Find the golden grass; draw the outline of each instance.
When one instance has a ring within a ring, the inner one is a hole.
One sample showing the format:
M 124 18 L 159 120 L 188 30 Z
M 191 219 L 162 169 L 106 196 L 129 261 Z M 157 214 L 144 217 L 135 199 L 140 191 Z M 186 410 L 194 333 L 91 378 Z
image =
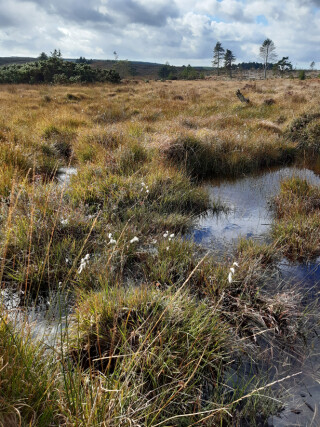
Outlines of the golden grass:
M 55 86 L 0 85 L 0 101 L 5 107 L 0 110 L 0 276 L 2 284 L 24 290 L 25 302 L 37 297 L 42 290 L 69 289 L 78 300 L 77 316 L 72 315 L 74 330 L 67 330 L 72 341 L 62 343 L 59 354 L 61 366 L 55 360 L 43 380 L 44 388 L 25 414 L 20 405 L 21 398 L 8 389 L 7 396 L 0 396 L 9 407 L 2 422 L 17 413 L 27 425 L 35 425 L 41 415 L 54 419 L 58 413 L 68 425 L 119 425 L 119 419 L 124 425 L 132 419 L 135 425 L 159 425 L 191 413 L 179 425 L 202 421 L 203 409 L 218 414 L 217 422 L 225 422 L 224 408 L 236 412 L 238 407 L 231 408 L 233 402 L 241 401 L 246 390 L 226 390 L 224 383 L 227 366 L 244 339 L 251 344 L 240 349 L 252 355 L 260 352 L 255 335 L 287 336 L 291 343 L 297 341 L 299 299 L 282 294 L 271 297 L 259 289 L 271 278 L 276 249 L 242 241 L 235 255 L 240 265 L 229 283 L 230 262 L 218 262 L 213 255 L 200 261 L 202 250 L 193 243 L 180 238 L 196 216 L 210 209 L 219 209 L 219 205 L 212 203 L 200 179 L 215 176 L 235 176 L 275 164 L 282 164 L 292 161 L 304 145 L 290 136 L 290 127 L 298 118 L 319 113 L 320 87 L 318 80 L 301 81 L 276 79 L 251 83 L 212 80 L 138 83 Z M 7 383 L 23 374 L 24 365 L 33 367 L 27 380 L 29 393 L 33 393 L 34 369 L 32 343 L 21 358 L 15 357 L 18 346 L 8 346 L 17 332 L 7 328 L 0 330 L 0 344 L 7 359 L 17 361 L 16 373 L 4 368 L 1 379 Z M 108 369 L 103 372 L 90 360 L 90 345 L 95 351 L 94 357 L 114 361 L 114 356 L 126 357 L 122 352 L 131 353 L 125 364 L 116 362 L 114 374 Z M 65 186 L 58 185 L 55 176 L 60 166 L 76 166 L 77 172 Z M 310 124 L 310 142 L 313 150 L 317 148 L 318 125 L 316 121 Z M 46 416 L 45 403 L 52 389 L 57 403 Z M 242 105 L 234 94 L 239 87 L 251 104 Z M 140 364 L 134 341 L 141 339 L 143 354 Z M 205 379 L 207 362 L 211 368 L 211 380 Z M 206 394 L 204 388 L 207 380 L 213 391 Z M 185 342 L 192 347 L 192 353 L 185 354 Z M 255 400 L 249 410 L 254 418 Z M 83 371 L 83 361 L 88 361 L 88 370 Z M 194 341 L 187 335 L 190 328 Z M 100 337 L 106 345 L 100 348 Z M 193 410 L 201 415 L 190 416 Z M 154 316 L 149 326 L 149 314 Z M 118 394 L 121 383 L 123 394 Z
M 275 79 L 247 84 L 241 82 L 208 80 L 191 82 L 179 81 L 171 83 L 156 82 L 133 84 L 128 83 L 117 86 L 102 84 L 87 86 L 52 86 L 4 85 L 0 87 L 0 101 L 7 106 L 0 111 L 0 143 L 8 152 L 8 145 L 15 154 L 14 166 L 24 170 L 34 163 L 38 172 L 42 174 L 52 173 L 55 167 L 69 162 L 76 163 L 97 163 L 107 165 L 110 161 L 111 151 L 117 147 L 138 142 L 155 154 L 159 162 L 163 161 L 162 152 L 181 137 L 191 137 L 210 145 L 213 155 L 226 166 L 226 175 L 241 173 L 242 168 L 252 170 L 267 164 L 284 162 L 283 151 L 291 153 L 296 144 L 282 136 L 292 121 L 304 114 L 317 112 L 320 98 L 318 80 L 292 81 Z M 238 87 L 251 101 L 251 105 L 242 105 L 234 95 Z M 212 175 L 222 174 L 221 168 L 212 171 Z M 8 161 L 1 156 L 1 166 Z M 272 103 L 264 102 L 269 100 L 272 95 Z

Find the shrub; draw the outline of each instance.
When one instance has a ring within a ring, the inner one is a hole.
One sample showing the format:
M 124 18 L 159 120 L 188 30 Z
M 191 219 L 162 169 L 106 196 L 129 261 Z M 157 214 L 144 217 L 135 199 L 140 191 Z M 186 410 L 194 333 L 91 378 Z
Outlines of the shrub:
M 11 65 L 0 68 L 0 83 L 27 83 L 31 84 L 46 83 L 64 84 L 68 82 L 76 83 L 83 82 L 103 82 L 120 83 L 121 79 L 120 75 L 114 70 L 107 70 L 95 69 L 86 63 L 80 64 L 65 61 L 59 56 L 52 55 L 50 58 L 29 63 L 22 65 Z

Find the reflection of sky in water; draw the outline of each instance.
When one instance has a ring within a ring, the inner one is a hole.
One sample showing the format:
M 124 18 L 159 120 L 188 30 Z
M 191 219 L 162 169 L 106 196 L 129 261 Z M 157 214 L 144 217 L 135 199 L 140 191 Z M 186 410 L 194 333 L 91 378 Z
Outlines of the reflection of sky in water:
M 65 184 L 63 183 L 69 184 L 69 182 L 72 176 L 77 174 L 77 169 L 73 167 L 61 167 L 58 171 L 57 175 L 58 183 L 61 185 Z
M 32 337 L 49 345 L 56 345 L 61 337 L 65 328 L 68 315 L 72 310 L 69 295 L 63 292 L 50 294 L 39 298 L 36 304 L 31 305 L 26 308 L 23 305 L 23 294 L 19 292 L 11 290 L 2 290 L 0 294 L 0 300 L 4 305 L 7 310 L 8 316 L 13 325 L 20 329 L 30 328 Z M 20 305 L 22 301 L 22 307 Z
M 240 237 L 259 239 L 263 239 L 268 231 L 272 220 L 272 215 L 269 208 L 269 200 L 278 193 L 282 179 L 293 176 L 298 176 L 306 179 L 310 182 L 320 184 L 320 178 L 311 171 L 307 169 L 299 169 L 295 167 L 288 167 L 258 175 L 247 177 L 233 181 L 223 181 L 212 183 L 208 188 L 211 199 L 218 199 L 229 207 L 230 211 L 226 214 L 222 213 L 218 215 L 210 214 L 201 217 L 196 225 L 193 237 L 197 243 L 201 243 L 206 246 L 212 241 L 219 245 L 223 243 L 229 243 Z
M 269 208 L 271 198 L 279 192 L 281 180 L 293 176 L 297 176 L 307 180 L 311 183 L 320 185 L 320 178 L 310 170 L 293 167 L 287 167 L 261 174 L 231 181 L 213 182 L 208 188 L 210 196 L 213 200 L 218 199 L 229 207 L 230 211 L 226 214 L 222 213 L 218 215 L 210 214 L 199 219 L 192 236 L 195 241 L 209 248 L 226 249 L 240 237 L 266 240 L 272 221 L 272 213 Z M 278 416 L 270 417 L 268 425 L 276 427 L 299 425 L 312 425 L 312 416 L 317 425 L 320 425 L 319 407 L 320 397 L 320 384 L 313 378 L 319 378 L 320 364 L 319 350 L 320 346 L 320 338 L 316 333 L 313 341 L 314 351 L 309 349 L 307 360 L 298 362 L 290 373 L 294 373 L 297 368 L 302 371 L 301 375 L 293 378 L 280 386 L 283 392 L 290 387 L 290 397 L 284 400 L 284 411 Z M 278 264 L 281 280 L 293 287 L 297 286 L 303 294 L 305 303 L 313 301 L 320 296 L 320 258 L 307 264 L 291 263 L 284 259 Z

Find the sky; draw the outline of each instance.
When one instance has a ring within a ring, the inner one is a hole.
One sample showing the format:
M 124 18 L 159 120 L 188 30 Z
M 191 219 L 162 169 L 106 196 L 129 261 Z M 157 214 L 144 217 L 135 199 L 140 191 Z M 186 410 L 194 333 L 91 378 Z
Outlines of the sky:
M 38 56 L 42 51 L 49 53 L 55 49 L 60 49 L 64 58 L 75 58 L 83 56 L 89 59 L 114 59 L 113 51 L 117 52 L 119 59 L 123 59 L 163 63 L 168 62 L 173 65 L 192 65 L 211 66 L 214 45 L 219 40 L 225 49 L 231 49 L 239 62 L 246 61 L 259 61 L 259 47 L 266 38 L 273 39 L 278 57 L 288 56 L 294 67 L 307 67 L 313 60 L 320 69 L 320 0 L 145 0 L 0 0 L 0 56 Z

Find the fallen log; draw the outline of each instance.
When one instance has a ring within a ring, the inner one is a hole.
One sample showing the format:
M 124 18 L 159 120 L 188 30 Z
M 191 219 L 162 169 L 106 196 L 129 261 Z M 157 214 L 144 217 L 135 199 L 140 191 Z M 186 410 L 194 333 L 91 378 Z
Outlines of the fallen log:
M 249 99 L 244 97 L 244 96 L 241 92 L 239 88 L 236 93 L 236 95 L 239 99 L 242 102 L 246 103 L 250 103 L 250 100 Z

